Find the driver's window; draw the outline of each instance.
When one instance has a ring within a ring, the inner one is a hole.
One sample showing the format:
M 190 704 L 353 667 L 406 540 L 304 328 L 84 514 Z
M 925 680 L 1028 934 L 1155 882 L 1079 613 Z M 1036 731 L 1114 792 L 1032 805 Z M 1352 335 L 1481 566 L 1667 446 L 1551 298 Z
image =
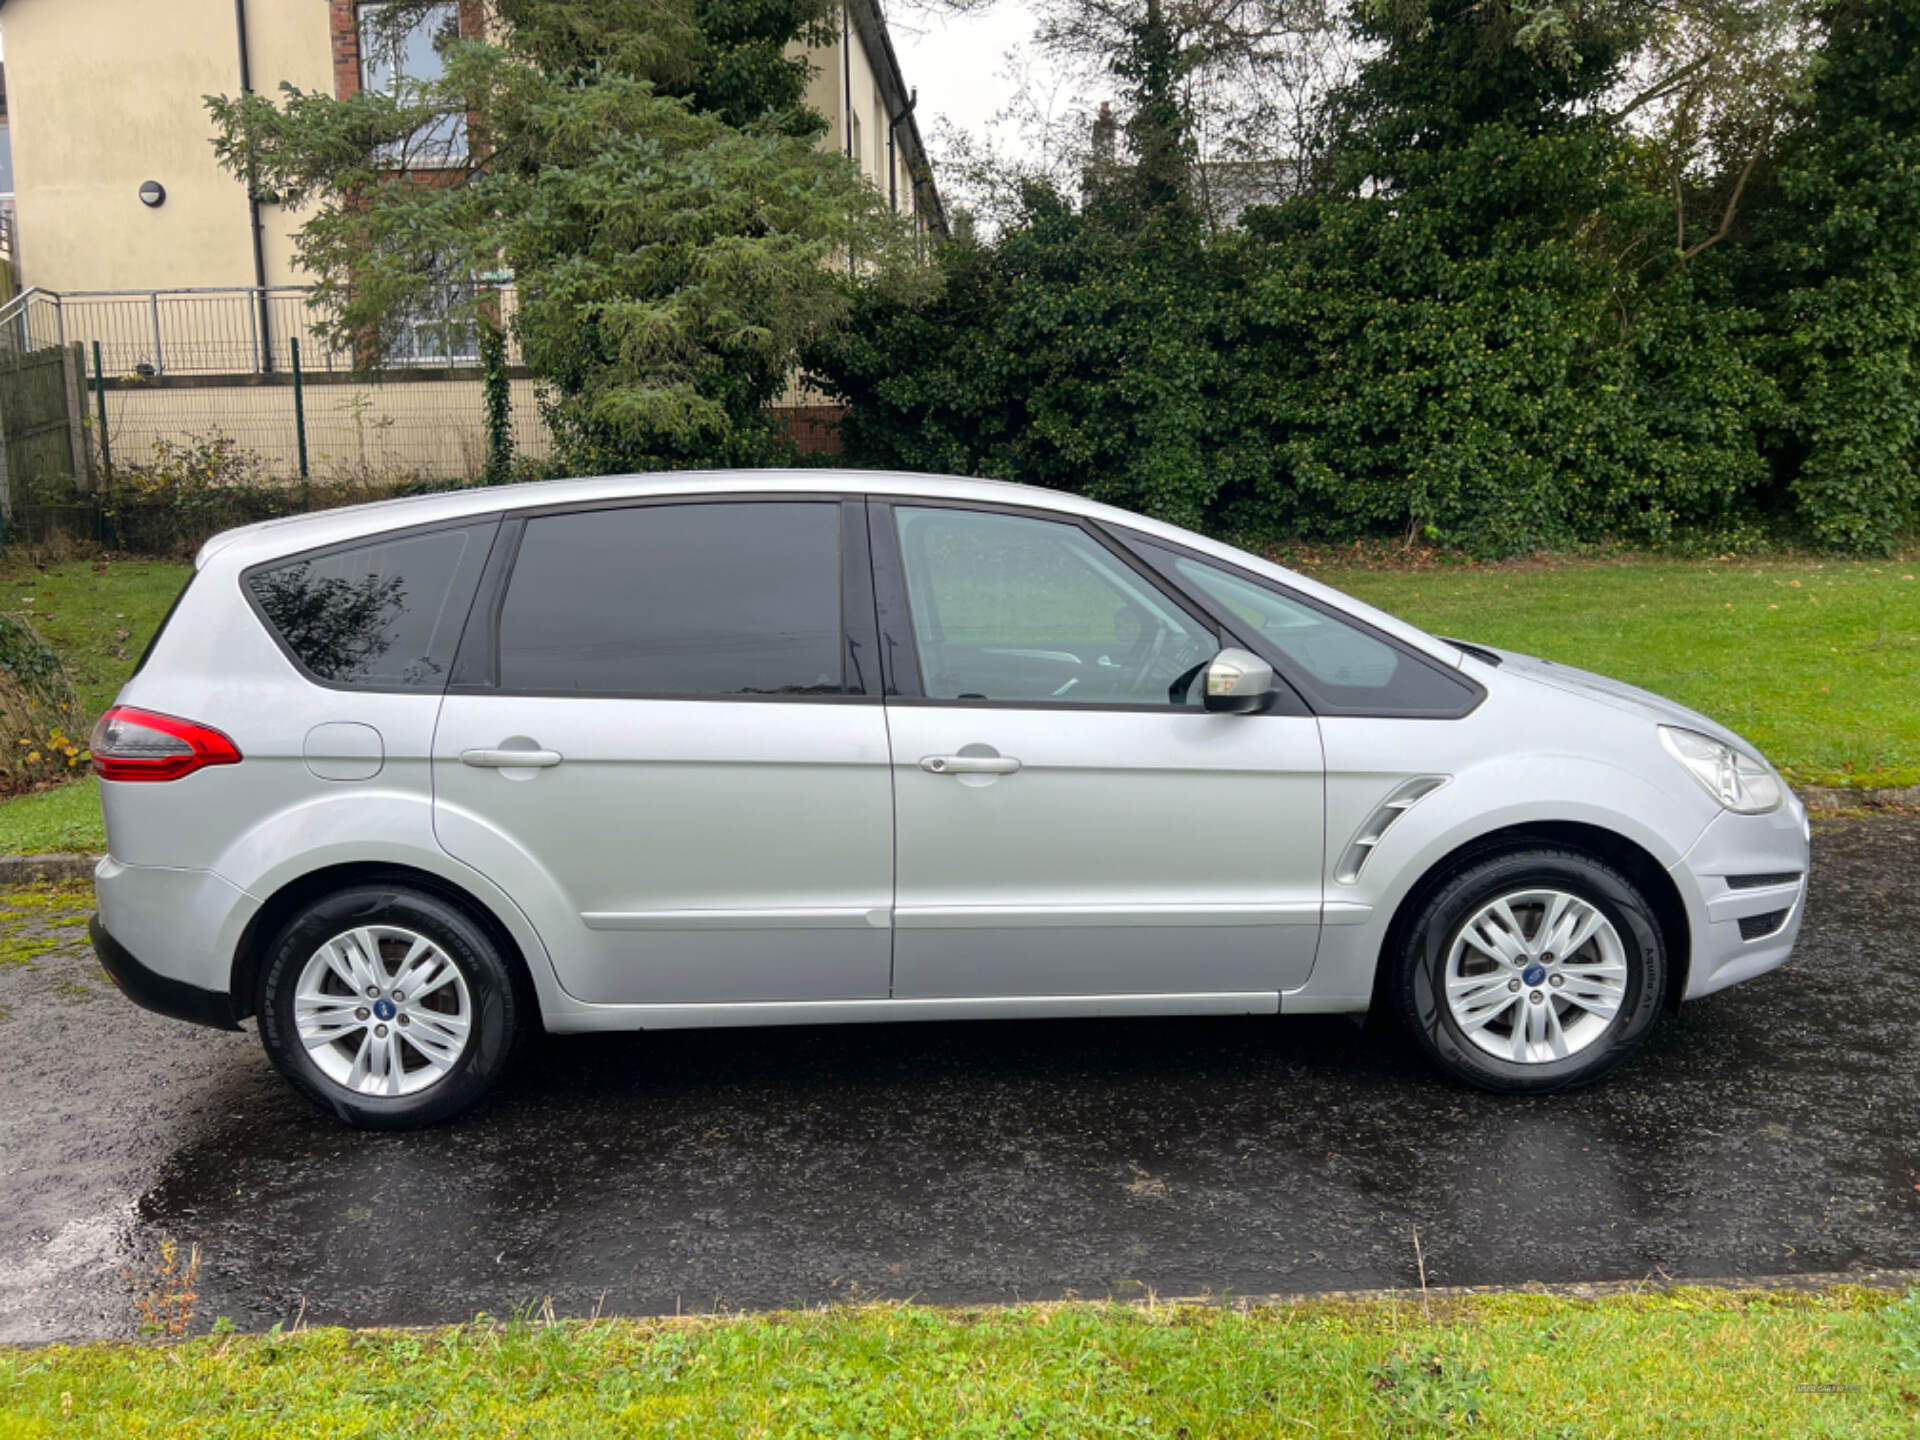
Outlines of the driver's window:
M 1219 647 L 1213 634 L 1077 526 L 1016 516 L 946 508 L 895 507 L 896 518 L 924 693 L 932 698 L 1125 704 L 1199 705 L 1199 675 Z

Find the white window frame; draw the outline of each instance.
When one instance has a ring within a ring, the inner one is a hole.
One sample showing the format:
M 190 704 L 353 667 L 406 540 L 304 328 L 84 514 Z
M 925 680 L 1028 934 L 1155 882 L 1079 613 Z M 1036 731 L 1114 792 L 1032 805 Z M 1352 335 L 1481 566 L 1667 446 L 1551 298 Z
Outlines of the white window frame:
M 373 54 L 368 19 L 392 8 L 396 0 L 355 0 L 354 15 L 359 61 L 359 82 L 364 91 L 388 94 L 403 104 L 417 102 L 419 93 L 409 94 L 408 86 L 426 85 L 440 76 L 423 77 L 406 73 L 406 49 L 423 28 L 430 36 L 441 32 L 450 18 L 455 34 L 460 33 L 460 0 L 441 0 L 423 15 L 420 25 L 385 54 Z M 459 168 L 469 160 L 467 117 L 464 112 L 449 112 L 392 146 L 384 148 L 383 159 L 411 170 Z

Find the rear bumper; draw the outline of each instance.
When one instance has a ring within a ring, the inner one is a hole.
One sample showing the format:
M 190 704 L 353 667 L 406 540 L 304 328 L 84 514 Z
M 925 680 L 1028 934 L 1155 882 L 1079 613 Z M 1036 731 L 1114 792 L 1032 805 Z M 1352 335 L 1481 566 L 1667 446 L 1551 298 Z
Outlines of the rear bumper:
M 108 855 L 95 870 L 97 917 L 92 932 L 101 962 L 130 998 L 152 1010 L 201 1023 L 233 1028 L 242 1011 L 232 1001 L 234 961 L 245 926 L 258 909 L 258 901 L 209 870 L 128 865 Z M 220 998 L 220 1005 L 205 1001 L 206 995 Z
M 235 1030 L 240 1029 L 230 993 L 205 989 L 161 974 L 143 964 L 106 930 L 97 913 L 88 923 L 93 947 L 102 965 L 128 999 L 145 1008 L 170 1017 L 216 1028 Z

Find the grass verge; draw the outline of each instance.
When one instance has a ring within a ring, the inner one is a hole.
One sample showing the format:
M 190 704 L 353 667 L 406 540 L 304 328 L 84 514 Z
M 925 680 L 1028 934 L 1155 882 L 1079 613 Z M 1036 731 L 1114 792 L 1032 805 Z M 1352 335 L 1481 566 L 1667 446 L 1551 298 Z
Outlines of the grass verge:
M 42 564 L 18 558 L 0 566 L 0 608 L 22 615 L 62 654 L 89 722 L 110 704 L 190 573 L 191 566 L 176 562 L 139 560 L 81 560 Z M 95 852 L 106 849 L 96 781 L 89 778 L 0 801 L 0 854 L 35 854 L 72 851 Z
M 97 780 L 87 775 L 75 781 L 0 802 L 0 854 L 100 853 L 106 846 Z
M 1616 562 L 1532 562 L 1507 566 L 1398 569 L 1319 567 L 1311 574 L 1435 633 L 1519 650 L 1637 684 L 1701 711 L 1749 738 L 1798 786 L 1901 786 L 1920 783 L 1920 570 L 1916 562 L 1858 562 L 1827 559 L 1705 562 L 1635 560 Z
M 0 608 L 24 616 L 60 652 L 72 676 L 80 702 L 91 719 L 111 702 L 190 574 L 191 566 L 178 562 L 151 560 L 80 560 L 41 565 L 20 559 L 0 565 Z
M 1433 1302 L 1317 1302 L 1247 1311 L 1075 1304 L 974 1312 L 883 1306 L 686 1321 L 619 1321 L 465 1326 L 420 1333 L 317 1331 L 259 1337 L 217 1336 L 177 1345 L 98 1344 L 0 1353 L 0 1436 L 184 1433 L 230 1436 L 438 1435 L 1279 1436 L 1439 1435 L 1583 1436 L 1909 1433 L 1920 1420 L 1920 1302 L 1862 1288 L 1802 1294 L 1688 1290 L 1588 1301 L 1542 1296 L 1495 1296 Z

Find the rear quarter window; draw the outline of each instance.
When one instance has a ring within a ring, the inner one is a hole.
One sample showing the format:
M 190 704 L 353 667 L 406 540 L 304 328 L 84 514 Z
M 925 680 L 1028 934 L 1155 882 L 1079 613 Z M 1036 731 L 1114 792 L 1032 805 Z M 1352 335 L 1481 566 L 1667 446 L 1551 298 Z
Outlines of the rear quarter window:
M 256 611 L 285 652 L 309 675 L 330 685 L 387 690 L 442 690 L 498 523 L 490 518 L 486 523 L 376 537 L 257 566 L 247 572 L 242 583 Z

